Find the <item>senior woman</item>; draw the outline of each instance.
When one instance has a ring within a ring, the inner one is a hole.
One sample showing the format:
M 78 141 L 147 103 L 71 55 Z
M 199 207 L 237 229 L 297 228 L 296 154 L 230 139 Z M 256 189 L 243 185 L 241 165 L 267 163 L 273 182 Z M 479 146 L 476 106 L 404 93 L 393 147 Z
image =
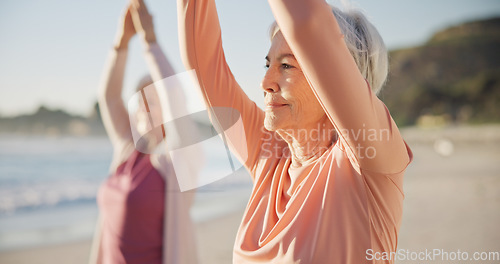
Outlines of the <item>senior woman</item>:
M 157 42 L 152 19 L 143 0 L 131 0 L 121 18 L 114 47 L 110 52 L 103 72 L 102 81 L 99 91 L 99 103 L 104 124 L 114 150 L 109 176 L 100 188 L 97 198 L 100 214 L 89 263 L 176 263 L 198 263 L 192 222 L 189 214 L 194 192 L 180 192 L 177 177 L 189 177 L 188 173 L 181 175 L 175 173 L 173 164 L 165 148 L 165 139 L 174 146 L 181 144 L 178 139 L 181 133 L 184 140 L 196 137 L 196 126 L 189 118 L 183 122 L 171 122 L 163 127 L 162 117 L 182 116 L 187 113 L 183 91 L 179 85 L 172 85 L 163 79 L 176 74 Z M 144 55 L 150 74 L 140 82 L 137 94 L 142 96 L 132 97 L 131 101 L 140 105 L 133 111 L 128 112 L 122 98 L 122 92 L 129 42 L 137 32 L 144 47 Z M 194 146 L 188 157 L 178 157 L 176 165 L 186 167 L 193 170 L 193 176 L 202 157 Z
M 230 146 L 241 159 L 253 178 L 254 186 L 235 241 L 233 259 L 234 263 L 393 263 L 376 257 L 396 250 L 398 232 L 401 222 L 403 198 L 403 174 L 413 155 L 402 138 L 388 110 L 376 95 L 384 83 L 387 73 L 387 55 L 380 35 L 361 13 L 353 10 L 344 12 L 330 6 L 323 0 L 268 0 L 277 23 L 272 29 L 272 45 L 266 57 L 267 71 L 261 85 L 265 93 L 265 109 L 261 110 L 248 98 L 235 80 L 225 60 L 216 8 L 214 0 L 178 0 L 178 8 L 181 50 L 186 67 L 196 70 L 198 81 L 209 107 L 226 107 L 238 110 L 245 129 L 244 133 L 226 135 Z M 234 123 L 217 116 L 214 111 L 212 122 L 218 125 Z

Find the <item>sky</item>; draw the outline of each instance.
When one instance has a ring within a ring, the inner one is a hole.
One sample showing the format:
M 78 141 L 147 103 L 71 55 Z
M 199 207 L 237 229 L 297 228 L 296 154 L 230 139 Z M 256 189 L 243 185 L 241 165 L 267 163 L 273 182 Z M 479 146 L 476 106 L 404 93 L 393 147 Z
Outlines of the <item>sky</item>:
M 90 0 L 84 1 L 42 0 L 0 0 L 0 116 L 10 116 L 33 113 L 41 104 L 53 109 L 62 109 L 72 114 L 89 115 L 96 100 L 96 95 L 105 59 L 112 46 L 119 19 L 127 2 L 126 0 Z M 420 45 L 434 33 L 447 27 L 467 21 L 500 15 L 500 0 L 350 0 L 349 4 L 361 8 L 380 32 L 390 50 Z M 260 82 L 264 74 L 265 56 L 269 48 L 268 29 L 274 19 L 266 0 L 216 0 L 221 25 L 223 42 L 227 60 L 236 78 L 247 94 L 261 106 L 263 102 Z M 175 0 L 145 0 L 153 16 L 158 41 L 177 72 L 185 71 L 178 52 L 176 5 Z M 123 96 L 124 100 L 131 97 L 137 83 L 148 71 L 142 55 L 143 49 L 136 36 L 130 44 Z M 341 7 L 340 0 L 329 1 L 330 3 Z

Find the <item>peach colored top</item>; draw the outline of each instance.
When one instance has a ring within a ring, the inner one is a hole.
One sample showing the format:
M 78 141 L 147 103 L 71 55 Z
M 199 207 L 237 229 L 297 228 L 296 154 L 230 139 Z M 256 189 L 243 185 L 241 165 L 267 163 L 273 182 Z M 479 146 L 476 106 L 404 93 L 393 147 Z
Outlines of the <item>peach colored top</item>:
M 321 156 L 307 165 L 297 168 L 290 167 L 291 160 L 286 143 L 277 134 L 265 130 L 263 126 L 264 114 L 246 95 L 235 80 L 225 60 L 219 23 L 214 0 L 178 0 L 180 45 L 183 59 L 187 67 L 195 69 L 207 104 L 213 107 L 230 107 L 238 110 L 245 128 L 245 134 L 226 134 L 227 138 L 235 154 L 241 158 L 248 149 L 248 159 L 242 160 L 254 180 L 254 187 L 235 241 L 233 259 L 234 263 L 393 263 L 389 261 L 368 261 L 367 250 L 386 252 L 396 251 L 398 231 L 401 223 L 403 197 L 403 174 L 412 157 L 412 153 L 403 140 L 387 109 L 366 84 L 346 46 L 330 7 L 322 0 L 297 0 L 269 1 L 275 17 L 281 30 L 319 101 L 338 133 L 338 140 Z M 230 124 L 235 122 L 215 114 L 211 120 L 216 125 Z M 376 150 L 376 154 L 365 152 L 371 158 L 365 158 L 356 151 L 360 149 Z

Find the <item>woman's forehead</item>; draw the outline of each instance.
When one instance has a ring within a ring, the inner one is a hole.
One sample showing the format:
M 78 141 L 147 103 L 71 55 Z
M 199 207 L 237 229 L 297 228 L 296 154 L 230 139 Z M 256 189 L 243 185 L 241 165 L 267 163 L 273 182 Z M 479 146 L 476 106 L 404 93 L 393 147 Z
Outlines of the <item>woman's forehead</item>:
M 277 32 L 272 41 L 272 43 L 268 53 L 266 57 L 267 60 L 281 59 L 285 57 L 289 57 L 295 59 L 291 50 L 288 44 L 281 33 L 282 32 Z

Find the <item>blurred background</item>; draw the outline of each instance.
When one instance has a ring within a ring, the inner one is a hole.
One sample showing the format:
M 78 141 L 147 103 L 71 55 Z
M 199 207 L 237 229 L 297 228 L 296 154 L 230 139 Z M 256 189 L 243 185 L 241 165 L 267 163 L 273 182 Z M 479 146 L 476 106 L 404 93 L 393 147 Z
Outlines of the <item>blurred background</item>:
M 0 5 L 0 169 L 0 263 L 86 263 L 97 215 L 96 194 L 100 184 L 107 177 L 111 154 L 111 148 L 100 119 L 96 96 L 103 64 L 112 46 L 120 15 L 127 1 L 1 0 Z M 414 153 L 414 159 L 405 176 L 405 207 L 398 248 L 413 251 L 438 249 L 473 252 L 500 251 L 500 79 L 500 0 L 437 0 L 382 1 L 354 0 L 349 4 L 362 8 L 381 33 L 390 51 L 390 72 L 387 84 L 380 96 L 387 106 Z M 265 57 L 269 47 L 268 30 L 273 18 L 266 1 L 217 1 L 226 56 L 236 78 L 247 93 L 259 106 L 263 105 L 260 81 L 264 74 Z M 204 263 L 230 263 L 234 237 L 251 189 L 251 181 L 244 171 L 239 172 L 200 189 L 192 214 L 197 226 L 198 244 Z M 147 4 L 154 18 L 158 40 L 178 73 L 184 71 L 178 52 L 177 23 L 175 1 L 148 0 Z M 124 101 L 131 97 L 138 82 L 147 71 L 140 44 L 134 38 L 129 48 L 129 60 L 126 71 Z M 494 261 L 479 261 L 476 263 L 499 263 Z M 328 1 L 339 6 L 341 1 Z

